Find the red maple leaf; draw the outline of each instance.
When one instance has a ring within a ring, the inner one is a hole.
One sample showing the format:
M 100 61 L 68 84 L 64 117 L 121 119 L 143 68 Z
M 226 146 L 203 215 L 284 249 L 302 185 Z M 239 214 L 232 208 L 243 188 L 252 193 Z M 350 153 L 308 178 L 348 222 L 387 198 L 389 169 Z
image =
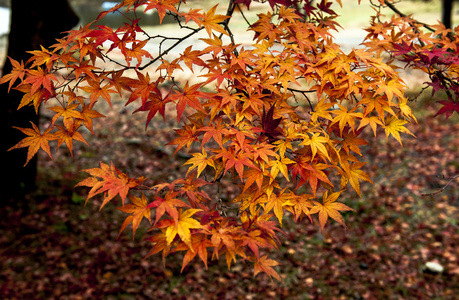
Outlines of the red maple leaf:
M 455 110 L 458 114 L 459 112 L 459 100 L 457 103 L 451 100 L 445 101 L 439 101 L 439 103 L 443 104 L 443 107 L 434 115 L 436 116 L 441 114 L 445 114 L 447 119 L 448 118 L 454 113 Z

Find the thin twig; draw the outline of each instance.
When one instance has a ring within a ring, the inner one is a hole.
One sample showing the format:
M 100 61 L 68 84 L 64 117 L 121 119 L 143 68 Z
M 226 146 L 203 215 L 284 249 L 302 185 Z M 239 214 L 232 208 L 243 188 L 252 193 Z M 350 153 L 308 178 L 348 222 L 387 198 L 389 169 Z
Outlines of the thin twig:
M 454 180 L 457 178 L 459 178 L 459 175 L 456 175 L 450 178 L 444 178 L 443 176 L 443 179 L 449 179 L 448 183 L 445 185 L 439 190 L 438 191 L 426 194 L 422 194 L 422 196 L 432 196 L 443 192 L 448 185 Z

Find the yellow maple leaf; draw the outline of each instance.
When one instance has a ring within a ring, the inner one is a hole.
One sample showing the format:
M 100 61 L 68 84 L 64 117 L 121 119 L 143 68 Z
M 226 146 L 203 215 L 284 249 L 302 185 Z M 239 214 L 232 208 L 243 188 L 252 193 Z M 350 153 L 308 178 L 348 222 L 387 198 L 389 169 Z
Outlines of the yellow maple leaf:
M 201 153 L 192 153 L 193 157 L 188 160 L 184 165 L 191 164 L 193 165 L 188 169 L 187 174 L 187 176 L 189 172 L 195 168 L 198 168 L 198 170 L 196 178 L 198 178 L 203 170 L 209 165 L 216 169 L 214 161 L 212 158 L 207 158 L 207 154 L 204 148 L 203 148 Z
M 407 121 L 399 119 L 396 117 L 392 116 L 387 120 L 386 120 L 384 128 L 385 128 L 386 138 L 386 140 L 390 133 L 402 146 L 402 143 L 401 138 L 399 132 L 402 132 L 407 133 L 415 137 L 415 135 L 409 131 L 406 127 L 402 126 L 407 123 L 409 123 Z
M 173 221 L 168 224 L 166 232 L 167 240 L 167 244 L 170 245 L 178 233 L 181 240 L 187 245 L 194 251 L 192 246 L 191 239 L 191 234 L 190 229 L 199 229 L 203 227 L 196 219 L 190 218 L 197 212 L 202 210 L 200 209 L 188 209 L 182 212 L 184 210 L 180 209 L 178 210 L 179 214 L 177 223 L 172 220 L 163 220 L 166 221 Z

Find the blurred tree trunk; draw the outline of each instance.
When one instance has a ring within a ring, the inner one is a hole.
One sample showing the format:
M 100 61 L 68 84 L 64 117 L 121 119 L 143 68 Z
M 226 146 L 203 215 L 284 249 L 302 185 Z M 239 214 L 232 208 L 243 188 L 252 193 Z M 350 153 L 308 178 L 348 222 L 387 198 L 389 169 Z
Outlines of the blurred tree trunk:
M 442 22 L 445 26 L 447 28 L 451 28 L 452 26 L 452 14 L 453 0 L 442 0 Z
M 38 116 L 35 112 L 34 108 L 30 106 L 17 110 L 22 94 L 14 90 L 7 92 L 8 84 L 2 84 L 0 88 L 0 97 L 2 101 L 2 107 L 0 111 L 0 129 L 2 134 L 0 146 L 0 165 L 2 169 L 2 177 L 0 187 L 0 205 L 4 205 L 12 200 L 19 201 L 28 193 L 36 188 L 36 182 L 37 162 L 36 157 L 23 168 L 27 155 L 27 148 L 10 151 L 6 151 L 26 136 L 17 129 L 11 127 L 31 127 L 30 121 L 38 124 Z M 69 30 L 77 24 L 79 19 L 72 9 L 67 0 L 11 0 L 11 19 L 7 55 L 16 60 L 26 62 L 30 56 L 26 51 L 37 50 L 42 45 L 46 47 L 55 43 L 61 32 Z M 12 68 L 9 59 L 5 60 L 2 74 L 9 74 Z

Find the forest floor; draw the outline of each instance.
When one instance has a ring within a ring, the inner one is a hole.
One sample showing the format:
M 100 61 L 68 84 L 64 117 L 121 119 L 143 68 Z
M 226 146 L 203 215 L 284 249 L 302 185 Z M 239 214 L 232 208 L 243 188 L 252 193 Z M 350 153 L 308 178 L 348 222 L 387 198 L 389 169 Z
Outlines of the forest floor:
M 99 161 L 112 162 L 122 171 L 148 176 L 150 185 L 175 179 L 185 170 L 182 166 L 187 159 L 184 153 L 172 158 L 173 149 L 162 146 L 171 139 L 173 125 L 155 117 L 145 132 L 145 115 L 131 114 L 131 109 L 115 102 L 112 110 L 107 111 L 105 119 L 94 123 L 95 137 L 87 136 L 90 147 L 76 143 L 73 157 L 64 149 L 53 155 L 54 161 L 43 155 L 39 156 L 38 190 L 29 197 L 26 205 L 11 205 L 2 210 L 0 220 L 0 299 L 456 299 L 459 294 L 459 180 L 455 181 L 442 192 L 434 196 L 421 196 L 441 189 L 447 182 L 436 175 L 448 177 L 459 174 L 459 117 L 456 113 L 447 121 L 443 116 L 433 117 L 438 109 L 430 95 L 424 95 L 412 105 L 419 122 L 409 127 L 417 138 L 405 135 L 402 146 L 394 139 L 385 140 L 383 131 L 378 131 L 376 139 L 371 131 L 364 133 L 372 145 L 364 146 L 365 170 L 375 182 L 361 184 L 362 198 L 352 191 L 346 191 L 341 200 L 356 211 L 344 213 L 347 230 L 335 222 L 329 222 L 322 234 L 316 221 L 311 224 L 308 218 L 297 224 L 287 217 L 283 229 L 287 235 L 281 237 L 280 251 L 271 253 L 270 257 L 283 264 L 275 268 L 285 283 L 273 282 L 264 274 L 253 277 L 253 266 L 240 259 L 229 272 L 223 260 L 209 262 L 208 271 L 198 259 L 193 260 L 181 273 L 182 253 L 169 254 L 164 268 L 160 254 L 144 259 L 152 244 L 144 240 L 148 226 L 139 227 L 135 239 L 128 229 L 117 239 L 125 214 L 114 209 L 119 203 L 110 203 L 99 212 L 100 198 L 92 199 L 85 205 L 87 189 L 73 187 L 86 176 L 78 170 L 98 167 Z M 431 272 L 426 267 L 426 262 L 436 262 L 445 268 L 440 274 Z M 229 185 L 220 192 L 231 195 L 233 186 Z M 174 111 L 166 111 L 166 118 L 174 120 Z M 51 121 L 44 114 L 43 123 Z

